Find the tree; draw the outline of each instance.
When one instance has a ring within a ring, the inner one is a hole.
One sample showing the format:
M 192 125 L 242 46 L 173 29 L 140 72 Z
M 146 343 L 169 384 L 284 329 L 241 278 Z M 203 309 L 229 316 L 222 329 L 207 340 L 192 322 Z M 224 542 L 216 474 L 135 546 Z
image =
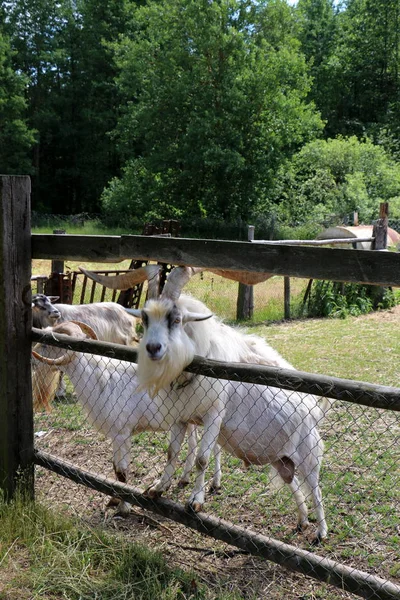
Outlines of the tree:
M 34 131 L 27 126 L 25 115 L 26 111 L 26 104 L 24 96 L 25 78 L 13 70 L 12 63 L 12 53 L 9 39 L 0 26 L 0 172 L 4 174 L 30 174 L 32 170 L 29 151 L 34 141 Z
M 400 193 L 400 167 L 381 146 L 377 146 L 368 139 L 360 141 L 353 135 L 349 138 L 339 137 L 335 139 L 316 140 L 304 145 L 280 170 L 271 194 L 270 201 L 278 206 L 278 211 L 281 221 L 295 225 L 311 222 L 322 223 L 333 216 L 338 222 L 342 222 L 343 218 L 357 211 L 362 222 L 370 224 L 379 212 L 379 202 L 388 201 L 397 206 Z
M 340 74 L 337 69 L 338 65 L 335 55 L 338 41 L 338 13 L 334 0 L 299 0 L 295 12 L 298 28 L 298 36 L 301 43 L 301 48 L 310 66 L 310 74 L 314 80 L 309 97 L 313 100 L 320 111 L 322 117 L 326 122 L 325 135 L 335 134 L 337 130 L 337 121 L 335 112 L 338 101 L 338 81 Z
M 116 71 L 107 43 L 114 40 L 124 30 L 126 2 L 109 0 L 99 3 L 89 0 L 62 0 L 51 4 L 45 0 L 13 0 L 5 4 L 15 53 L 14 66 L 29 78 L 27 93 L 29 123 L 38 131 L 37 142 L 33 150 L 33 162 L 34 170 L 32 199 L 34 207 L 56 213 L 98 212 L 101 192 L 108 180 L 119 172 L 119 163 L 114 143 L 107 133 L 116 126 L 116 88 L 114 82 Z
M 161 2 L 152 1 L 133 12 L 131 36 L 126 36 L 114 47 L 120 72 L 118 83 L 123 102 L 116 134 L 120 148 L 126 160 L 123 176 L 112 182 L 103 196 L 105 210 L 110 213 L 140 215 L 141 219 L 172 216 L 205 216 L 223 218 L 247 218 L 255 208 L 260 197 L 264 197 L 281 160 L 319 132 L 321 122 L 312 105 L 305 101 L 310 85 L 305 62 L 293 33 L 291 9 L 281 0 L 257 3 L 222 0 L 214 2 L 191 0 L 165 0 Z
M 341 90 L 341 97 L 337 107 L 338 121 L 341 125 L 341 131 L 345 133 L 355 133 L 361 136 L 367 133 L 373 134 L 388 121 L 390 105 L 399 99 L 399 23 L 400 8 L 398 0 L 347 0 L 346 9 L 339 14 L 339 36 L 335 55 L 338 68 L 341 72 L 341 78 L 337 83 Z

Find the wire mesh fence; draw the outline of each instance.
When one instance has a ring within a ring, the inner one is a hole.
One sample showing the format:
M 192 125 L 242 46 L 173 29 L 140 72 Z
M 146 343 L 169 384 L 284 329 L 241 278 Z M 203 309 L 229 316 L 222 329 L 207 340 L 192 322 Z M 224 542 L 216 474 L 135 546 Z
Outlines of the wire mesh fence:
M 146 510 L 133 509 L 129 517 L 144 536 L 153 542 L 180 546 L 202 544 L 181 526 L 149 516 L 148 509 L 160 507 L 157 493 L 167 457 L 171 458 L 168 430 L 179 418 L 173 414 L 176 390 L 189 406 L 205 405 L 211 398 L 226 398 L 215 418 L 221 418 L 220 442 L 225 448 L 222 458 L 222 474 L 218 470 L 218 453 L 210 452 L 210 464 L 206 472 L 204 508 L 210 519 L 203 522 L 207 529 L 228 522 L 240 527 L 240 531 L 232 530 L 232 544 L 239 545 L 245 531 L 272 538 L 282 544 L 342 563 L 355 573 L 361 570 L 399 585 L 400 507 L 400 412 L 375 407 L 391 404 L 387 397 L 374 392 L 372 406 L 359 405 L 366 393 L 366 389 L 348 392 L 349 402 L 335 400 L 325 415 L 319 410 L 321 400 L 303 392 L 304 384 L 294 371 L 285 378 L 273 372 L 266 388 L 265 375 L 252 375 L 253 383 L 239 383 L 244 374 L 237 368 L 237 376 L 224 379 L 209 377 L 213 367 L 209 367 L 207 377 L 191 374 L 166 395 L 162 404 L 137 389 L 136 366 L 128 362 L 42 345 L 39 352 L 46 357 L 64 356 L 65 366 L 47 365 L 35 360 L 33 374 L 34 399 L 37 403 L 35 421 L 36 450 L 43 455 L 39 464 L 46 464 L 47 452 L 61 461 L 57 472 L 71 476 L 70 467 L 128 484 L 151 497 L 137 502 Z M 36 483 L 38 498 L 83 516 L 91 523 L 98 523 L 114 514 L 115 507 L 109 507 L 109 498 L 93 489 L 91 475 L 80 474 L 74 479 L 85 485 L 68 482 L 49 470 L 38 467 Z M 189 428 L 177 458 L 176 473 L 163 495 L 177 503 L 171 509 L 172 513 L 189 500 L 198 481 L 194 453 L 199 446 Z M 320 547 L 311 546 L 317 531 L 324 537 L 324 526 L 318 489 L 320 483 L 328 531 L 327 538 Z M 377 583 L 376 598 L 397 597 L 388 583 Z M 374 597 L 374 586 L 359 582 L 353 590 L 357 594 Z M 278 480 L 268 463 L 273 463 L 287 484 L 277 485 Z M 59 368 L 66 372 L 64 391 L 59 392 Z M 322 397 L 327 390 L 317 382 L 311 391 Z M 43 401 L 54 396 L 50 412 L 43 411 Z M 195 409 L 191 418 L 184 418 L 193 424 L 201 421 Z M 249 544 L 257 555 L 257 538 L 250 537 Z M 303 587 L 294 577 L 297 597 Z M 349 592 L 337 591 L 337 597 L 350 597 Z M 340 576 L 332 576 L 330 580 L 340 586 Z M 305 510 L 310 510 L 310 525 L 306 521 Z M 198 438 L 207 428 L 198 426 Z M 311 564 L 310 571 L 320 566 Z

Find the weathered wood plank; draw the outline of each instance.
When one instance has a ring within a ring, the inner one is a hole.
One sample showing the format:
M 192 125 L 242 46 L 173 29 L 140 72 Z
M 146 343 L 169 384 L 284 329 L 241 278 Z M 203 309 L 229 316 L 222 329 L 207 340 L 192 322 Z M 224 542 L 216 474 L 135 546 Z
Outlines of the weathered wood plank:
M 35 234 L 31 237 L 33 258 L 49 259 L 53 258 L 86 262 L 107 262 L 129 259 L 155 260 L 172 264 L 195 266 L 210 268 L 264 272 L 295 277 L 364 283 L 400 287 L 400 253 L 365 251 L 359 250 L 270 245 L 242 242 L 137 236 L 58 236 Z
M 23 477 L 21 484 L 27 494 L 33 496 L 33 419 L 30 368 L 31 355 L 30 350 L 31 319 L 30 296 L 31 257 L 30 198 L 30 178 L 25 176 L 0 176 L 0 486 L 3 490 L 7 499 L 11 499 L 15 494 L 18 482 Z
M 238 290 L 237 304 L 236 315 L 237 320 L 248 319 L 252 319 L 254 312 L 254 286 L 244 285 L 246 284 L 239 283 Z M 254 237 L 255 227 L 251 225 L 248 228 L 248 241 L 253 243 Z
M 64 261 L 69 260 L 89 262 L 108 262 L 112 263 L 121 262 L 124 258 L 120 256 L 121 236 L 104 236 L 67 234 L 63 236 L 51 234 L 32 234 L 32 257 L 35 258 L 53 260 L 60 260 Z
M 196 357 L 186 370 L 190 372 L 218 378 L 270 386 L 323 396 L 371 407 L 388 409 L 400 411 L 400 389 L 397 388 L 338 378 L 287 369 L 240 363 L 229 363 Z M 32 340 L 60 347 L 67 347 L 76 351 L 89 352 L 132 362 L 137 362 L 137 352 L 134 348 L 103 342 L 91 340 L 78 340 L 63 334 L 45 333 L 41 330 L 32 328 Z
M 281 565 L 292 571 L 298 572 L 348 591 L 365 598 L 375 598 L 379 600 L 394 600 L 400 598 L 400 587 L 394 583 L 323 557 L 319 555 L 260 534 L 202 512 L 198 513 L 188 510 L 182 505 L 164 498 L 155 500 L 146 496 L 138 489 L 109 479 L 81 469 L 66 461 L 61 460 L 45 452 L 35 451 L 35 463 L 75 482 L 113 497 L 117 496 L 129 503 L 180 523 L 205 535 L 222 541 Z

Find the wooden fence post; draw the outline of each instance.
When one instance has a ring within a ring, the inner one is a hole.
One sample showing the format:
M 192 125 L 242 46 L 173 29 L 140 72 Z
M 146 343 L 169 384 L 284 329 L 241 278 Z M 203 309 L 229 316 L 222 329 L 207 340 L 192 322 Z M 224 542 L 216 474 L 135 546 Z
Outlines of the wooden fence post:
M 51 273 L 64 273 L 64 261 L 55 259 L 57 260 L 52 260 L 51 267 Z M 55 229 L 57 230 L 53 230 L 53 234 L 64 235 L 66 234 L 66 230 L 62 229 Z
M 253 318 L 254 306 L 254 286 L 251 286 L 239 283 L 238 289 L 237 308 L 236 317 L 238 320 L 249 319 Z M 248 241 L 250 242 L 254 240 L 254 231 L 255 227 L 249 224 L 248 229 Z
M 290 319 L 291 317 L 290 302 L 290 277 L 286 276 L 284 276 L 284 318 L 286 319 Z
M 33 475 L 33 416 L 30 362 L 31 358 L 31 290 L 30 286 L 31 268 L 30 186 L 30 178 L 26 176 L 0 176 L 0 486 L 7 501 L 14 497 L 18 486 L 25 495 L 33 497 L 34 484 Z
M 387 248 L 387 236 L 388 226 L 389 204 L 386 202 L 380 204 L 379 218 L 376 222 L 373 227 L 373 237 L 375 238 L 370 247 L 374 250 L 382 250 Z

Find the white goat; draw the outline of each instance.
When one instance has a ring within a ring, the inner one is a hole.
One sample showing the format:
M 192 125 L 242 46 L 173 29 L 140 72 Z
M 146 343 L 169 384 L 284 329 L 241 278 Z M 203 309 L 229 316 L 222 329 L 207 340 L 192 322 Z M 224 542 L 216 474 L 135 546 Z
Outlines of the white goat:
M 125 483 L 127 479 L 128 466 L 130 461 L 131 435 L 144 431 L 168 431 L 171 425 L 165 420 L 159 404 L 153 400 L 144 392 L 139 392 L 136 374 L 137 365 L 124 361 L 58 348 L 48 345 L 36 345 L 33 355 L 39 362 L 34 372 L 33 392 L 35 402 L 38 391 L 46 396 L 46 389 L 51 383 L 48 367 L 59 370 L 68 376 L 74 388 L 78 400 L 93 427 L 112 441 L 114 470 L 118 480 Z M 189 475 L 193 468 L 197 444 L 196 427 L 192 425 L 184 426 L 188 434 L 188 454 L 179 486 L 189 484 Z M 88 336 L 95 339 L 96 335 L 91 328 L 84 324 L 66 322 L 47 329 L 55 333 L 64 334 L 83 339 Z M 221 485 L 220 449 L 218 444 L 215 448 L 215 469 L 211 487 L 216 491 Z M 119 508 L 119 513 L 126 514 L 130 509 L 129 504 L 121 501 Z M 36 383 L 43 378 L 40 386 Z
M 53 304 L 51 301 L 59 297 L 49 297 L 43 294 L 37 294 L 32 297 L 32 308 L 33 326 L 41 329 L 49 326 L 53 326 L 57 323 L 68 321 L 78 321 L 88 324 L 95 332 L 100 340 L 126 345 L 130 345 L 137 340 L 135 337 L 135 330 L 136 320 L 126 312 L 122 306 L 113 302 L 103 302 L 88 304 L 77 305 L 61 304 Z
M 144 335 L 139 347 L 138 376 L 141 386 L 149 391 L 171 425 L 171 440 L 166 468 L 161 478 L 149 490 L 149 495 L 156 496 L 167 490 L 171 483 L 187 422 L 203 424 L 204 432 L 196 458 L 197 475 L 196 482 L 188 503 L 196 511 L 201 510 L 204 502 L 204 486 L 205 472 L 211 452 L 217 442 L 229 452 L 251 464 L 271 464 L 292 490 L 298 509 L 298 530 L 304 530 L 308 525 L 308 510 L 300 484 L 304 483 L 312 498 L 318 524 L 316 543 L 326 537 L 327 530 L 319 481 L 319 475 L 323 452 L 323 443 L 317 428 L 318 422 L 323 418 L 324 410 L 315 396 L 265 386 L 221 380 L 188 374 L 183 371 L 196 354 L 211 359 L 233 362 L 243 361 L 277 365 L 288 368 L 289 364 L 266 344 L 222 323 L 210 314 L 205 305 L 193 298 L 179 297 L 181 289 L 195 269 L 179 267 L 171 272 L 161 298 L 147 302 L 142 312 Z
M 32 298 L 32 310 L 33 326 L 42 329 L 66 321 L 77 321 L 85 323 L 95 331 L 99 340 L 126 345 L 131 345 L 138 342 L 135 333 L 136 319 L 127 313 L 121 305 L 113 302 L 96 303 L 79 305 L 59 304 L 51 303 L 59 298 L 36 293 Z M 48 372 L 46 388 L 43 393 L 38 392 L 36 399 L 35 409 L 49 411 L 54 395 L 65 396 L 65 385 L 61 374 L 53 369 Z M 51 394 L 50 391 L 50 371 L 52 375 Z

